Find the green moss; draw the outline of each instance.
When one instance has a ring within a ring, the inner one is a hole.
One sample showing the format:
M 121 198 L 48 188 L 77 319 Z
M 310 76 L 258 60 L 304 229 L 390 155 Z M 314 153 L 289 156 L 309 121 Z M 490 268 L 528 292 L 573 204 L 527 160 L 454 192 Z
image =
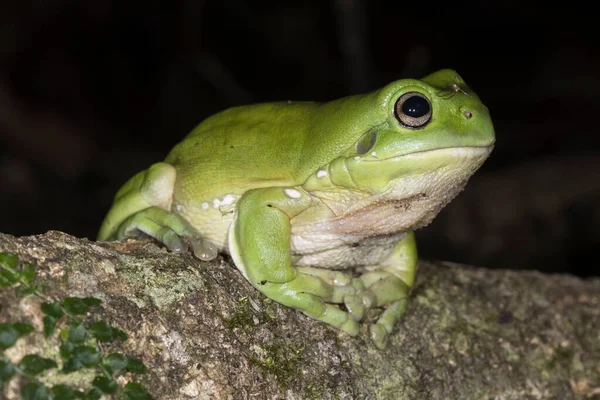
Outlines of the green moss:
M 248 329 L 254 328 L 258 324 L 263 324 L 271 322 L 275 320 L 274 312 L 272 303 L 267 304 L 263 311 L 257 311 L 253 310 L 250 304 L 250 301 L 246 296 L 239 301 L 240 306 L 231 318 L 222 318 L 225 325 L 229 330 L 233 331 L 239 329 L 246 331 Z
M 250 356 L 248 359 L 249 362 L 260 367 L 266 373 L 273 374 L 276 378 L 281 391 L 284 391 L 289 383 L 297 374 L 297 368 L 298 363 L 301 359 L 301 353 L 304 347 L 303 345 L 298 346 L 288 345 L 281 343 L 277 343 L 268 346 L 260 347 L 261 354 L 256 357 Z

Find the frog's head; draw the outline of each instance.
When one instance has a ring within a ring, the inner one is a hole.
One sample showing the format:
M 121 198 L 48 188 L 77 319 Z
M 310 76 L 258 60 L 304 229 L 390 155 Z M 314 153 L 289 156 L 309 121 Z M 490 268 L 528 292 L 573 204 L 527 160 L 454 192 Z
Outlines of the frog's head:
M 495 140 L 494 130 L 487 108 L 456 72 L 451 70 L 441 70 L 420 80 L 407 79 L 396 81 L 360 100 L 362 104 L 368 104 L 371 110 L 368 114 L 369 125 L 359 137 L 343 154 L 328 165 L 329 178 L 334 185 L 377 196 L 364 201 L 396 201 L 421 198 L 432 207 L 441 207 L 462 189 L 467 180 L 484 161 L 491 151 Z

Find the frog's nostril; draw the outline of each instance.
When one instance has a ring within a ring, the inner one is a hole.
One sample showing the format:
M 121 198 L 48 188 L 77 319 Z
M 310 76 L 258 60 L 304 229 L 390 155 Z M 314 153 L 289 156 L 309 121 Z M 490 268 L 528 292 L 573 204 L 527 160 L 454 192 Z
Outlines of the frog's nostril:
M 463 111 L 463 114 L 466 119 L 471 119 L 473 115 L 471 111 L 467 110 Z

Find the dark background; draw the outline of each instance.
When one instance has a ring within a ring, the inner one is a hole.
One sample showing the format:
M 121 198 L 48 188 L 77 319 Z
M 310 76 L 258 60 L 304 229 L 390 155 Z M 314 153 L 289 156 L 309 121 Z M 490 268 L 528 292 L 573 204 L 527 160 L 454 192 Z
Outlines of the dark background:
M 3 2 L 0 12 L 0 231 L 17 235 L 39 234 L 51 229 L 93 239 L 116 190 L 132 174 L 165 157 L 167 151 L 206 116 L 230 106 L 259 101 L 288 100 L 327 100 L 377 88 L 395 79 L 422 76 L 441 68 L 455 68 L 486 103 L 496 124 L 497 144 L 491 157 L 463 192 L 430 226 L 418 232 L 421 257 L 503 268 L 522 268 L 598 276 L 597 262 L 586 260 L 600 249 L 600 162 L 598 122 L 600 93 L 597 16 L 583 7 L 540 7 L 525 1 L 496 1 L 476 3 L 356 0 L 282 1 L 244 1 L 240 0 L 115 2 L 99 0 L 93 2 L 67 1 Z

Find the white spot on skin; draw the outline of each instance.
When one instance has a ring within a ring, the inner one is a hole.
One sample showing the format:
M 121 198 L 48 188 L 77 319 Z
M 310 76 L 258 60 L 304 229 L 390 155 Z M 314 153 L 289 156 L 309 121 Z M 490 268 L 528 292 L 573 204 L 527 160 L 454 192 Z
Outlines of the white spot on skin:
M 224 196 L 222 202 L 221 200 L 221 205 L 230 205 L 234 203 L 235 199 L 235 195 L 232 194 L 228 194 Z
M 207 210 L 210 206 L 209 203 L 205 202 L 203 203 L 202 204 L 202 208 L 203 210 Z
M 297 190 L 295 189 L 291 189 L 287 188 L 289 189 L 285 189 L 285 194 L 289 197 L 295 199 L 297 199 L 301 197 L 301 193 Z
M 355 156 L 354 159 L 355 160 L 360 160 L 360 157 L 359 156 Z
M 324 170 L 319 170 L 317 173 L 317 177 L 319 178 L 323 178 L 327 176 L 328 176 L 328 172 Z
M 218 209 L 221 204 L 221 200 L 217 198 L 216 198 L 214 199 L 213 200 L 213 207 Z
M 179 204 L 177 205 L 176 206 L 176 211 L 178 212 L 182 212 L 186 209 L 185 208 L 183 205 Z
M 374 150 L 371 154 L 372 157 L 377 158 L 377 155 L 375 151 Z

